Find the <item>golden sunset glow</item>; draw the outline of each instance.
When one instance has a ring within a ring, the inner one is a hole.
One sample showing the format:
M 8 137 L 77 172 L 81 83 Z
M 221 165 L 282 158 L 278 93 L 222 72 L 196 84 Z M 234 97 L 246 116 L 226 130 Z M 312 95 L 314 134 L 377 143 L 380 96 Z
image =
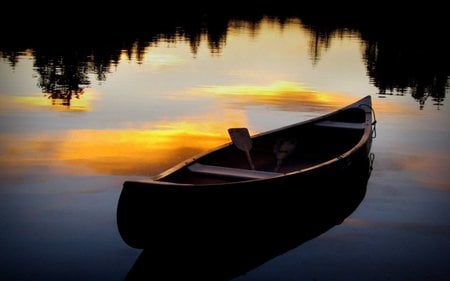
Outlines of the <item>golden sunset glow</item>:
M 212 96 L 218 98 L 226 98 L 231 99 L 233 104 L 254 104 L 273 105 L 281 107 L 285 110 L 298 110 L 304 107 L 337 107 L 357 99 L 342 94 L 316 91 L 308 87 L 296 82 L 286 81 L 277 81 L 266 85 L 242 85 L 214 86 L 202 87 L 198 89 L 194 89 L 190 92 L 194 95 Z
M 214 146 L 227 142 L 227 137 L 223 134 L 216 134 L 188 131 L 184 131 L 181 128 L 173 130 L 154 130 L 150 131 L 120 130 L 88 130 L 72 131 L 68 132 L 67 137 L 73 141 L 62 143 L 56 157 L 60 160 L 76 165 L 82 164 L 103 173 L 112 174 L 134 174 L 149 175 L 160 172 L 169 167 L 193 156 Z M 77 149 L 70 149 L 73 145 Z
M 18 109 L 25 110 L 48 109 L 54 111 L 79 112 L 86 112 L 92 110 L 92 101 L 97 98 L 98 98 L 98 94 L 92 89 L 84 89 L 83 94 L 78 97 L 74 97 L 70 99 L 70 105 L 64 105 L 63 102 L 67 102 L 66 100 L 58 99 L 54 99 L 47 97 L 43 97 L 43 94 L 36 94 L 32 96 L 10 96 L 0 95 L 0 110 L 3 111 Z
M 6 166 L 45 165 L 51 162 L 54 166 L 58 163 L 65 164 L 75 167 L 86 167 L 93 170 L 97 173 L 114 174 L 152 175 L 161 172 L 169 167 L 200 153 L 230 141 L 227 130 L 230 126 L 245 126 L 246 121 L 242 114 L 234 113 L 227 116 L 216 114 L 205 116 L 191 117 L 191 121 L 183 121 L 151 123 L 146 124 L 141 129 L 131 129 L 91 130 L 87 129 L 66 131 L 63 135 L 55 136 L 40 135 L 31 137 L 27 137 L 12 135 L 4 135 L 0 138 L 5 145 L 0 146 L 0 166 Z M 209 121 L 198 122 L 192 121 L 199 118 Z M 74 168 L 74 173 L 84 173 L 77 168 Z M 229 122 L 222 122 L 229 117 Z
M 212 86 L 204 88 L 206 92 L 219 95 L 233 95 L 244 96 L 248 95 L 269 96 L 279 95 L 283 93 L 314 93 L 312 90 L 307 88 L 307 87 L 295 82 L 285 81 L 276 81 L 271 84 L 267 85 L 241 85 L 219 86 Z

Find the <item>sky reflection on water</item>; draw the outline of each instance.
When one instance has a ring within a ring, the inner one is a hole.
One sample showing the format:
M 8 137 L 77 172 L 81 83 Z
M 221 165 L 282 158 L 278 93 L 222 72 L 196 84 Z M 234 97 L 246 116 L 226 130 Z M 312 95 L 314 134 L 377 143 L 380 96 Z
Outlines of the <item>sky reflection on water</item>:
M 154 175 L 179 162 L 228 141 L 227 128 L 244 126 L 257 133 L 327 113 L 368 94 L 372 95 L 377 119 L 377 134 L 373 146 L 375 161 L 366 196 L 360 207 L 342 225 L 242 276 L 237 280 L 310 279 L 333 280 L 363 280 L 369 276 L 375 279 L 445 280 L 449 273 L 446 264 L 450 256 L 449 226 L 450 156 L 450 133 L 448 100 L 443 99 L 436 106 L 431 96 L 423 104 L 408 94 L 391 91 L 392 95 L 377 88 L 367 69 L 367 44 L 353 31 L 337 33 L 327 38 L 317 38 L 296 19 L 281 26 L 276 22 L 264 19 L 257 28 L 249 28 L 245 21 L 231 21 L 222 46 L 211 51 L 211 44 L 202 36 L 193 54 L 191 41 L 183 40 L 162 40 L 145 47 L 142 52 L 124 49 L 110 56 L 118 58 L 102 72 L 86 72 L 90 85 L 80 83 L 73 87 L 79 92 L 71 96 L 42 93 L 41 82 L 46 73 L 38 67 L 31 51 L 24 51 L 12 68 L 10 60 L 2 59 L 0 66 L 0 206 L 1 221 L 0 248 L 1 279 L 42 280 L 61 280 L 69 276 L 87 279 L 123 280 L 139 252 L 124 245 L 115 227 L 115 208 L 123 180 Z M 314 49 L 318 39 L 324 40 L 318 49 Z
M 106 80 L 85 89 L 82 94 L 70 100 L 70 106 L 64 105 L 64 101 L 36 93 L 36 85 L 28 85 L 23 92 L 11 86 L 18 85 L 19 78 L 37 77 L 29 73 L 29 53 L 16 64 L 12 73 L 3 63 L 2 76 L 7 81 L 15 81 L 3 84 L 6 88 L 1 90 L 1 114 L 6 120 L 2 125 L 2 136 L 8 145 L 2 149 L 2 161 L 6 167 L 11 161 L 48 162 L 58 163 L 62 161 L 76 166 L 89 167 L 100 173 L 149 175 L 162 170 L 193 155 L 228 141 L 226 131 L 227 127 L 246 126 L 254 133 L 305 119 L 304 113 L 324 113 L 355 100 L 343 89 L 351 87 L 354 96 L 358 96 L 357 88 L 362 86 L 367 93 L 367 79 L 361 71 L 361 63 L 357 38 L 341 41 L 325 55 L 327 63 L 318 62 L 313 66 L 308 57 L 309 36 L 296 21 L 280 29 L 279 25 L 269 21 L 264 21 L 258 32 L 249 34 L 238 25 L 232 25 L 227 34 L 227 46 L 218 57 L 212 56 L 207 45 L 200 44 L 193 58 L 188 42 L 179 41 L 149 46 L 138 61 L 135 53 L 121 55 L 120 62 Z M 346 81 L 334 68 L 345 56 L 348 70 L 344 76 L 356 74 L 350 83 L 335 85 L 335 80 Z M 287 115 L 275 118 L 262 113 L 268 110 Z M 318 79 L 324 75 L 330 79 Z M 61 112 L 55 117 L 53 111 Z M 328 73 L 333 73 L 332 79 Z

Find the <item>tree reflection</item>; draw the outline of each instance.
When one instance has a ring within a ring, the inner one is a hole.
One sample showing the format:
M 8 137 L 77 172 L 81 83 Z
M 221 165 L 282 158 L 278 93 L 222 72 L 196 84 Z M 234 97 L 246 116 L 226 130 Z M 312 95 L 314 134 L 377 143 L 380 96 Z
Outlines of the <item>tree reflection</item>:
M 428 12 L 426 5 L 423 11 L 419 12 L 415 11 L 408 14 L 406 10 L 398 14 L 384 11 L 364 14 L 337 13 L 324 19 L 316 14 L 301 14 L 300 18 L 306 28 L 310 30 L 311 37 L 310 44 L 310 53 L 312 62 L 315 63 L 320 60 L 321 54 L 329 48 L 332 38 L 347 35 L 357 34 L 361 39 L 363 47 L 363 57 L 367 68 L 367 72 L 372 82 L 379 90 L 379 95 L 401 95 L 410 94 L 419 104 L 419 108 L 423 110 L 426 100 L 431 99 L 438 110 L 442 105 L 450 84 L 449 80 L 450 70 L 450 45 L 446 38 L 447 28 L 442 17 L 438 14 Z M 378 20 L 382 17 L 382 21 Z
M 310 34 L 310 54 L 312 63 L 316 64 L 330 45 L 332 39 L 341 36 L 360 36 L 363 46 L 363 56 L 371 82 L 379 89 L 379 95 L 410 94 L 419 104 L 419 108 L 423 108 L 427 100 L 431 99 L 436 108 L 441 107 L 449 86 L 450 63 L 449 54 L 449 44 L 446 40 L 446 27 L 439 21 L 434 20 L 438 15 L 427 16 L 426 12 L 406 17 L 393 13 L 388 18 L 383 10 L 383 21 L 379 20 L 380 14 L 374 13 L 369 14 L 338 11 L 332 14 L 325 14 L 320 10 L 275 5 L 270 7 L 263 6 L 253 9 L 227 9 L 220 11 L 206 7 L 194 13 L 167 11 L 161 14 L 156 10 L 150 14 L 137 13 L 136 19 L 128 23 L 118 22 L 111 23 L 106 30 L 101 30 L 101 35 L 86 33 L 86 26 L 69 26 L 66 32 L 59 34 L 22 34 L 22 31 L 11 29 L 6 32 L 5 39 L 0 45 L 0 55 L 15 67 L 19 56 L 28 49 L 33 51 L 34 65 L 39 77 L 39 87 L 56 103 L 70 106 L 70 100 L 83 94 L 83 89 L 90 86 L 90 75 L 94 75 L 98 81 L 106 80 L 113 67 L 117 65 L 122 55 L 141 64 L 147 48 L 163 42 L 189 42 L 192 54 L 196 56 L 201 41 L 205 39 L 212 55 L 219 55 L 226 44 L 227 34 L 229 27 L 245 28 L 251 33 L 256 34 L 263 19 L 267 17 L 282 27 L 293 18 L 298 18 Z M 416 21 L 416 15 L 421 16 L 423 20 Z M 52 22 L 44 22 L 43 25 L 49 27 Z M 83 40 L 76 39 L 82 35 Z
M 70 106 L 70 102 L 73 97 L 79 98 L 83 91 L 83 88 L 89 85 L 89 81 L 87 76 L 88 70 L 88 65 L 84 58 L 87 54 L 80 54 L 74 51 L 74 52 L 56 55 L 55 53 L 48 54 L 44 51 L 35 50 L 35 62 L 36 70 L 39 74 L 39 80 L 38 84 L 44 93 L 48 93 L 53 103 L 66 106 Z
M 421 25 L 415 24 L 409 24 L 408 26 L 400 25 L 379 30 L 368 29 L 362 30 L 361 34 L 365 45 L 364 58 L 366 62 L 368 74 L 372 78 L 374 85 L 378 87 L 381 95 L 398 93 L 402 95 L 409 93 L 419 104 L 419 108 L 423 109 L 426 100 L 431 98 L 438 109 L 441 105 L 449 86 L 450 62 L 449 49 L 450 45 L 446 40 L 444 35 L 440 33 L 442 26 L 430 27 L 426 29 Z

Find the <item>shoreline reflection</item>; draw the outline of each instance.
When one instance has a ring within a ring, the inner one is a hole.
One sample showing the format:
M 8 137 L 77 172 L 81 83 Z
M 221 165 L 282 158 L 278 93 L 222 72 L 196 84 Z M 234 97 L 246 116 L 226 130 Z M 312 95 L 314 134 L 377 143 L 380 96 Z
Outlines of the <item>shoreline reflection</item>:
M 144 33 L 138 25 L 125 32 L 114 33 L 114 26 L 110 31 L 114 36 L 83 42 L 77 42 L 73 44 L 61 44 L 57 38 L 48 37 L 16 40 L 7 40 L 8 44 L 0 43 L 0 56 L 14 68 L 19 57 L 26 54 L 32 57 L 39 81 L 39 86 L 49 98 L 58 100 L 54 103 L 70 106 L 72 98 L 83 96 L 84 89 L 91 86 L 90 75 L 94 74 L 98 81 L 105 81 L 107 77 L 123 59 L 135 60 L 141 65 L 151 49 L 167 43 L 188 43 L 195 58 L 201 44 L 206 43 L 212 56 L 220 56 L 227 44 L 227 38 L 236 33 L 242 34 L 244 29 L 256 38 L 265 25 L 278 25 L 279 32 L 289 28 L 304 29 L 308 35 L 311 63 L 316 66 L 330 46 L 332 41 L 346 36 L 360 37 L 364 63 L 371 81 L 379 90 L 379 95 L 384 96 L 396 93 L 402 95 L 407 93 L 419 103 L 419 109 L 423 109 L 427 100 L 431 99 L 437 109 L 443 106 L 443 102 L 449 89 L 450 66 L 450 49 L 444 33 L 445 28 L 440 21 L 429 16 L 419 24 L 407 18 L 411 26 L 400 23 L 392 19 L 389 23 L 371 22 L 355 16 L 345 20 L 337 16 L 331 17 L 324 21 L 320 14 L 287 12 L 282 10 L 269 16 L 264 13 L 233 14 L 216 17 L 213 11 L 195 14 L 180 21 L 175 20 L 171 17 L 157 17 Z M 12 31 L 8 34 L 14 38 L 21 35 L 22 30 Z M 430 33 L 437 36 L 430 37 Z M 163 61 L 163 65 L 169 62 Z

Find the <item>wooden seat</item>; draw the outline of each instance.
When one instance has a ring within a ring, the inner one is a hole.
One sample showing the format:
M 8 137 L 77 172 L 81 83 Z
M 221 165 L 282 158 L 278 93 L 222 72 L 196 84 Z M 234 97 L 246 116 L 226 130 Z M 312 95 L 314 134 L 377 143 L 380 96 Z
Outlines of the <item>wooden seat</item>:
M 202 164 L 198 163 L 195 163 L 187 167 L 192 172 L 216 176 L 231 177 L 245 179 L 263 179 L 277 176 L 282 175 L 281 173 L 253 170 L 235 168 L 218 166 Z
M 324 121 L 323 121 L 316 123 L 317 126 L 330 127 L 338 128 L 355 129 L 364 129 L 366 124 L 364 123 L 356 123 L 348 122 L 330 121 L 326 120 Z

